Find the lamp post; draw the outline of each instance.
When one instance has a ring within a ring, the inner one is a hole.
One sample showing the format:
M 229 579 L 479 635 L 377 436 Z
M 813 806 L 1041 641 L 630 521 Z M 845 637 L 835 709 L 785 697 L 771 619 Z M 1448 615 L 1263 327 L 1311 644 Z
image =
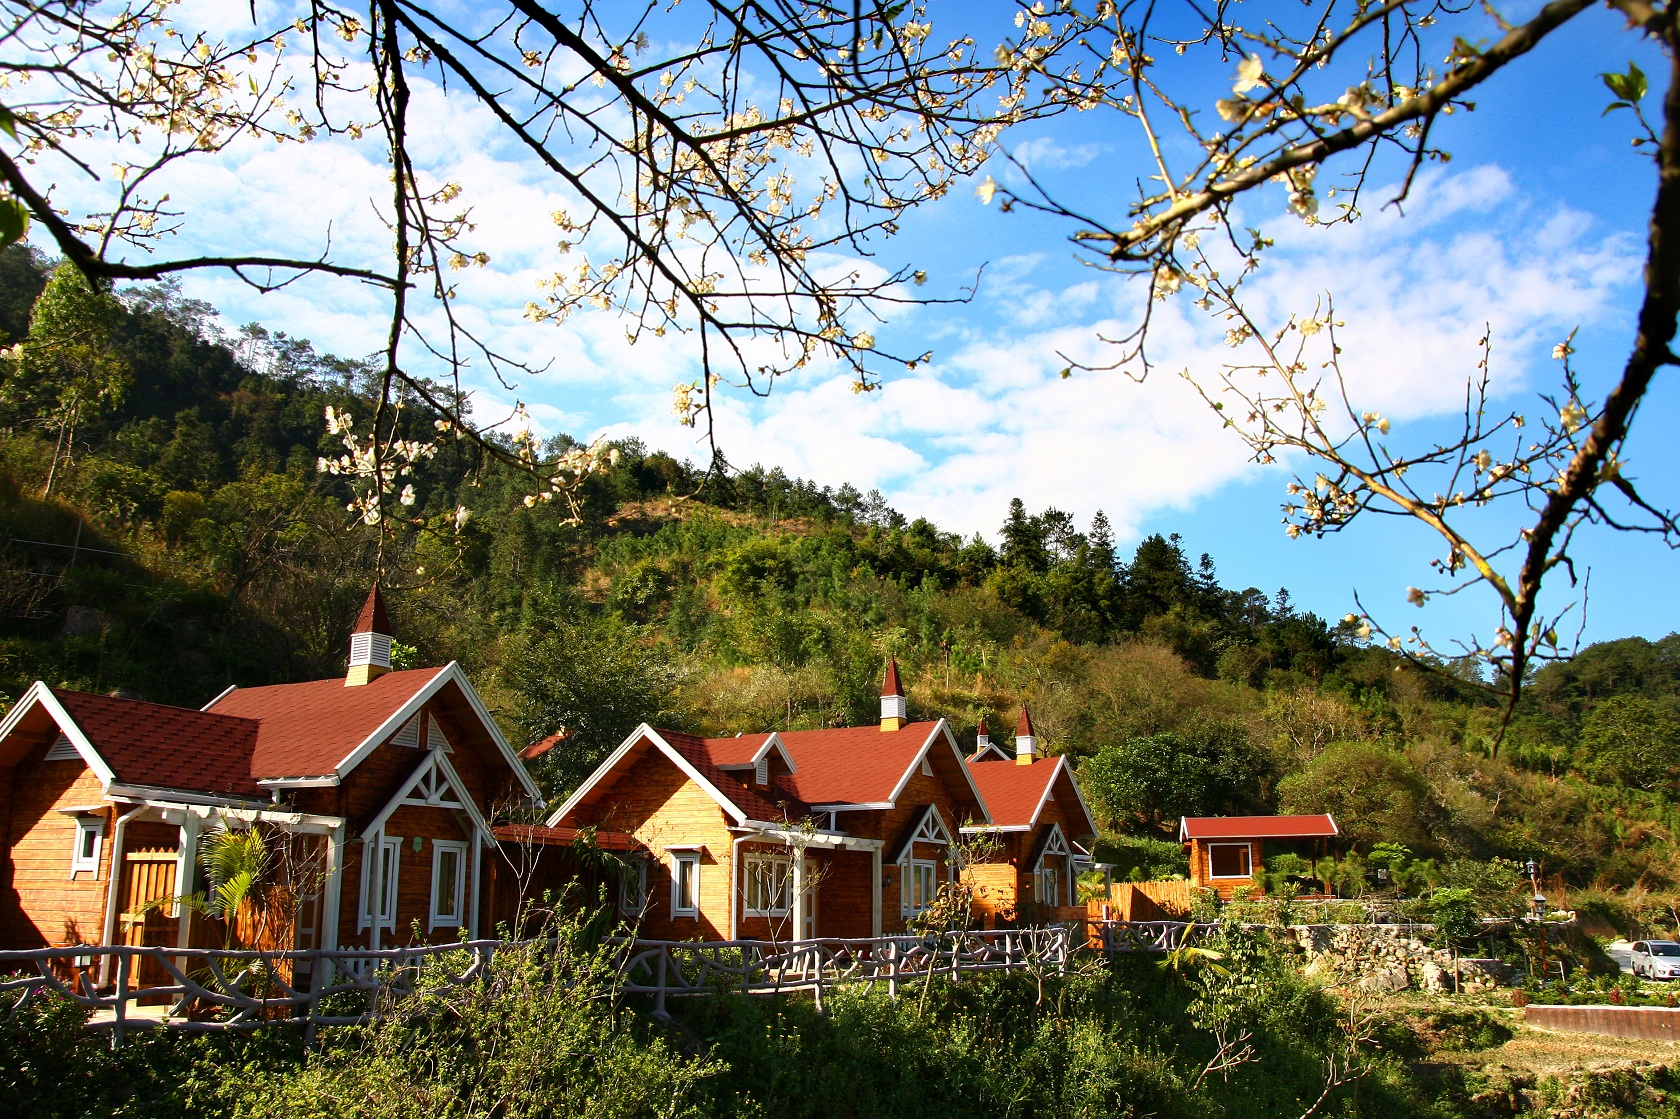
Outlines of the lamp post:
M 1533 891 L 1532 905 L 1533 915 L 1539 940 L 1541 971 L 1540 979 L 1543 984 L 1548 978 L 1547 943 L 1547 931 L 1544 923 L 1547 901 L 1540 889 L 1538 881 L 1539 865 L 1535 859 L 1531 858 L 1526 861 L 1525 867 L 1530 878 Z

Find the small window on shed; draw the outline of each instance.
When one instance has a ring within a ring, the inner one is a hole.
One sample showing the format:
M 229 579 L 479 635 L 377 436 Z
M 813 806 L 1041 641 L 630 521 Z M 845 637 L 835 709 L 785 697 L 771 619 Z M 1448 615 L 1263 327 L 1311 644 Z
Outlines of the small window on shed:
M 755 779 L 757 784 L 761 786 L 766 786 L 769 782 L 769 758 L 763 758 L 758 760 L 755 766 Z
M 1218 843 L 1209 845 L 1209 855 L 1210 875 L 1214 878 L 1251 878 L 1251 856 L 1250 845 L 1246 843 Z
M 82 757 L 65 734 L 60 733 L 51 745 L 45 755 L 43 760 L 48 762 L 67 761 L 80 761 Z
M 81 817 L 76 820 L 76 834 L 70 876 L 85 872 L 98 876 L 105 821 L 98 817 Z

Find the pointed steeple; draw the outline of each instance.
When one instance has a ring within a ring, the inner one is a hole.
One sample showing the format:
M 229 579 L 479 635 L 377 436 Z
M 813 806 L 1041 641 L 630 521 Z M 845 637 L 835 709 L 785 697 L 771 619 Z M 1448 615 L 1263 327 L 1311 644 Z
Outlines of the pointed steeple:
M 346 678 L 346 687 L 362 686 L 391 669 L 391 628 L 379 584 L 375 582 L 358 618 L 352 636 L 348 672 Z
M 900 682 L 895 658 L 890 658 L 883 683 L 881 699 L 881 718 L 880 729 L 884 732 L 896 731 L 907 723 L 907 704 Z
M 1027 707 L 1023 704 L 1016 730 L 1015 740 L 1016 746 L 1016 764 L 1021 765 L 1031 764 L 1036 759 L 1037 749 L 1037 740 Z
M 991 745 L 989 731 L 984 715 L 982 716 L 977 727 L 976 736 L 977 734 L 975 756 L 983 753 L 989 749 Z

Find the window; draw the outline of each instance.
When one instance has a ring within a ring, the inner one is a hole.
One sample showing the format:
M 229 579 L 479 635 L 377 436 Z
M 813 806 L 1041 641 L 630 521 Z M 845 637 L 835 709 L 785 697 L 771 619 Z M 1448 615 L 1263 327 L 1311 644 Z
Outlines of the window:
M 755 765 L 755 779 L 757 784 L 761 786 L 766 786 L 769 782 L 769 759 L 766 757 L 758 760 Z
M 784 916 L 788 913 L 791 894 L 791 862 L 788 858 L 764 855 L 748 855 L 744 861 L 746 904 L 746 915 L 761 917 Z
M 695 851 L 676 853 L 673 858 L 672 911 L 675 916 L 699 917 L 700 853 Z
M 402 839 L 385 835 L 376 846 L 364 845 L 362 889 L 363 907 L 359 928 L 365 928 L 377 921 L 380 927 L 394 930 L 396 918 L 397 890 Z
M 86 872 L 98 876 L 105 820 L 93 817 L 81 817 L 76 820 L 76 831 L 71 870 L 72 879 L 77 873 Z
M 932 906 L 937 894 L 937 863 L 929 860 L 911 860 L 908 865 L 901 896 L 904 912 L 909 915 L 921 912 Z
M 920 764 L 919 771 L 922 776 L 930 777 L 934 776 L 933 770 L 929 759 L 924 755 Z
M 1221 843 L 1209 845 L 1209 855 L 1210 875 L 1214 878 L 1251 878 L 1250 845 L 1246 843 Z
M 1680 944 L 1669 942 L 1652 942 L 1647 945 L 1647 951 L 1649 955 L 1657 957 L 1680 957 Z
M 1037 873 L 1037 900 L 1045 905 L 1054 906 L 1063 904 L 1060 872 L 1058 867 L 1047 863 Z
M 459 841 L 433 840 L 432 898 L 429 928 L 446 927 L 459 927 L 463 922 L 462 918 L 467 850 L 467 844 Z
M 435 717 L 428 715 L 428 724 L 427 742 L 428 748 L 446 753 L 453 753 L 452 747 Z
M 648 864 L 646 859 L 637 857 L 631 859 L 623 868 L 623 876 L 620 881 L 619 900 L 621 912 L 626 915 L 639 915 L 645 910 L 647 901 L 647 886 Z
M 51 745 L 42 760 L 49 762 L 63 761 L 80 761 L 82 757 L 66 735 L 61 732 Z

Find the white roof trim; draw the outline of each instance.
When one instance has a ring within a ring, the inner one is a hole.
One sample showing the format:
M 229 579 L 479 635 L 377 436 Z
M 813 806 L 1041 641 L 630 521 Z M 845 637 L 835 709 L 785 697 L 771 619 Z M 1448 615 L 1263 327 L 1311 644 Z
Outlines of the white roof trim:
M 432 769 L 440 771 L 457 796 L 463 809 L 489 845 L 496 846 L 496 841 L 487 822 L 477 808 L 469 791 L 443 751 L 428 751 L 427 760 L 415 768 L 410 776 L 387 802 L 361 835 L 362 840 L 367 840 L 377 833 L 428 771 Z M 451 806 L 448 811 L 457 811 Z
M 230 685 L 198 710 L 202 712 L 209 712 L 212 707 L 229 694 L 237 689 L 238 685 Z
M 1059 823 L 1052 823 L 1050 831 L 1046 834 L 1046 839 L 1040 846 L 1037 860 L 1028 870 L 1034 874 L 1041 869 L 1046 858 L 1052 855 L 1051 846 L 1056 838 L 1060 837 L 1063 850 L 1059 856 L 1072 858 L 1074 854 L 1074 846 L 1068 840 Z
M 981 822 L 991 823 L 991 815 L 977 784 L 967 766 L 967 760 L 957 743 L 948 723 L 944 718 L 940 718 L 926 742 L 914 757 L 891 794 L 891 807 L 896 807 L 896 803 L 923 760 L 931 750 L 938 737 L 942 735 L 949 746 L 960 770 L 981 812 Z
M 367 757 L 376 748 L 399 729 L 451 680 L 458 684 L 481 723 L 528 794 L 540 801 L 540 794 L 518 756 L 506 739 L 457 662 L 451 661 L 412 695 L 399 709 L 382 723 L 361 743 L 334 767 L 334 772 L 341 778 Z
M 1032 825 L 1012 825 L 1008 826 L 990 825 L 980 825 L 978 826 L 963 826 L 959 830 L 966 834 L 980 834 L 1029 832 L 1034 829 Z
M 1091 811 L 1074 773 L 1072 763 L 1063 755 L 1061 757 L 1065 764 L 1067 777 L 1085 816 L 1085 823 L 1090 829 L 1088 835 L 1096 835 L 1100 834 L 1094 815 Z
M 587 794 L 617 767 L 639 741 L 645 738 L 658 749 L 689 778 L 711 797 L 739 825 L 747 823 L 747 813 L 707 779 L 678 751 L 673 747 L 652 727 L 643 722 L 547 820 L 547 827 L 560 826 L 559 821 L 575 808 Z
M 988 755 L 995 755 L 996 759 L 1002 761 L 1013 761 L 1013 755 L 1006 753 L 997 743 L 991 743 L 983 749 L 977 750 L 974 754 L 969 756 L 967 760 L 971 762 L 988 760 Z
M 1056 778 L 1063 765 L 1065 758 L 1057 755 L 1049 778 L 1045 784 L 1044 791 L 1028 822 L 1033 826 L 1037 825 L 1043 809 L 1053 795 Z
M 26 691 L 0 724 L 0 740 L 6 738 L 14 731 L 25 715 L 37 705 L 45 707 L 61 731 L 75 747 L 84 762 L 100 779 L 104 792 L 109 793 L 109 788 L 116 779 L 114 772 L 44 682 L 37 680 Z
M 336 774 L 326 775 L 274 778 L 258 780 L 256 784 L 260 787 L 267 789 L 337 787 L 342 781 Z
M 897 806 L 892 802 L 846 803 L 814 805 L 810 806 L 814 812 L 840 812 L 866 810 L 890 810 Z
M 219 796 L 215 794 L 169 787 L 140 784 L 125 784 L 112 782 L 105 789 L 106 794 L 114 798 L 129 798 L 142 801 L 184 805 L 194 804 L 225 809 L 232 811 L 271 803 L 265 799 L 247 796 Z

